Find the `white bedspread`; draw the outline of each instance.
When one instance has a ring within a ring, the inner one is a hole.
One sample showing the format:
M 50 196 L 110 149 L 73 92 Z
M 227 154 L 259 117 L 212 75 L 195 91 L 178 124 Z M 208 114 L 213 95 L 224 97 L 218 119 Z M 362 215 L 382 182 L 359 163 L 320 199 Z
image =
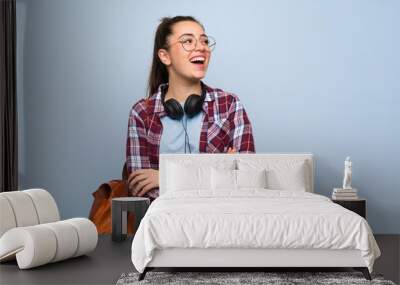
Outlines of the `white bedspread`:
M 157 198 L 150 206 L 137 231 L 132 244 L 132 261 L 136 269 L 141 273 L 152 258 L 154 249 L 175 248 L 272 248 L 331 249 L 359 249 L 367 267 L 372 271 L 374 260 L 380 256 L 380 252 L 369 226 L 365 219 L 354 213 L 334 203 L 329 199 L 323 196 L 306 192 L 248 189 L 233 192 L 219 193 L 218 197 L 204 192 L 200 194 L 196 191 L 186 191 L 178 193 L 168 193 Z

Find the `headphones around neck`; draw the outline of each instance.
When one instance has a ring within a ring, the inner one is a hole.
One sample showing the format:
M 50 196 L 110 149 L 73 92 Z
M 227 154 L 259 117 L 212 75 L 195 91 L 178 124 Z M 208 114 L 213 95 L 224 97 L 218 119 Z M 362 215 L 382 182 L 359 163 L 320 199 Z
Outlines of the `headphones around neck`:
M 201 87 L 202 93 L 200 96 L 197 94 L 192 94 L 188 96 L 184 104 L 184 108 L 182 108 L 181 104 L 176 100 L 172 98 L 164 101 L 168 88 L 168 84 L 167 84 L 161 88 L 161 100 L 164 107 L 166 113 L 168 117 L 175 120 L 179 120 L 183 117 L 184 113 L 190 118 L 194 117 L 196 115 L 201 112 L 203 103 L 205 99 L 206 93 L 205 86 L 201 81 Z

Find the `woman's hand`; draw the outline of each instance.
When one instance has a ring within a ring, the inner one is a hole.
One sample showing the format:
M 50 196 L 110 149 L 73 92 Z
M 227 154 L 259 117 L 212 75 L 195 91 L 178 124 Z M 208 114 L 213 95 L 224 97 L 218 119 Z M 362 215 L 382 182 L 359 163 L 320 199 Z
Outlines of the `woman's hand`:
M 235 148 L 233 148 L 229 147 L 227 151 L 228 154 L 232 154 L 237 152 Z
M 131 191 L 133 197 L 134 196 L 138 196 L 140 197 L 154 188 L 159 187 L 159 171 L 154 169 L 142 169 L 134 171 L 129 175 L 128 179 L 129 191 Z

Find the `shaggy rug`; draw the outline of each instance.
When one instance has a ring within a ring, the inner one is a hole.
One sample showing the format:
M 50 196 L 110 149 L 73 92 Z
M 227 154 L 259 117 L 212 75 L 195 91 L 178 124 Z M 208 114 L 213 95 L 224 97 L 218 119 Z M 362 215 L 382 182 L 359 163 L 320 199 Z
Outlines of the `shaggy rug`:
M 361 272 L 159 272 L 151 271 L 146 274 L 145 280 L 138 281 L 139 273 L 132 273 L 122 274 L 116 284 L 118 285 L 155 284 L 159 285 L 168 284 L 176 285 L 197 284 L 211 284 L 215 285 L 220 284 L 227 285 L 238 284 L 261 284 L 274 285 L 281 284 L 285 285 L 304 284 L 325 284 L 332 285 L 363 284 L 396 285 L 391 281 L 383 279 L 382 275 L 371 274 L 373 281 L 366 280 Z

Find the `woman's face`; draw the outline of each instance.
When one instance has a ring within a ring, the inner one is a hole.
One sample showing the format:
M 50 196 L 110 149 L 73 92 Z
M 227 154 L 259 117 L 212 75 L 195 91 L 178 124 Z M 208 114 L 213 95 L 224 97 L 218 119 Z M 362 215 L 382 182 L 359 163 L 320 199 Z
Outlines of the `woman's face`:
M 207 44 L 205 32 L 201 26 L 195 22 L 191 21 L 182 21 L 173 25 L 172 30 L 172 34 L 168 37 L 167 41 L 169 48 L 168 50 L 160 49 L 158 54 L 161 60 L 167 67 L 170 77 L 177 76 L 192 81 L 196 81 L 205 77 L 207 70 L 211 54 L 210 49 Z

